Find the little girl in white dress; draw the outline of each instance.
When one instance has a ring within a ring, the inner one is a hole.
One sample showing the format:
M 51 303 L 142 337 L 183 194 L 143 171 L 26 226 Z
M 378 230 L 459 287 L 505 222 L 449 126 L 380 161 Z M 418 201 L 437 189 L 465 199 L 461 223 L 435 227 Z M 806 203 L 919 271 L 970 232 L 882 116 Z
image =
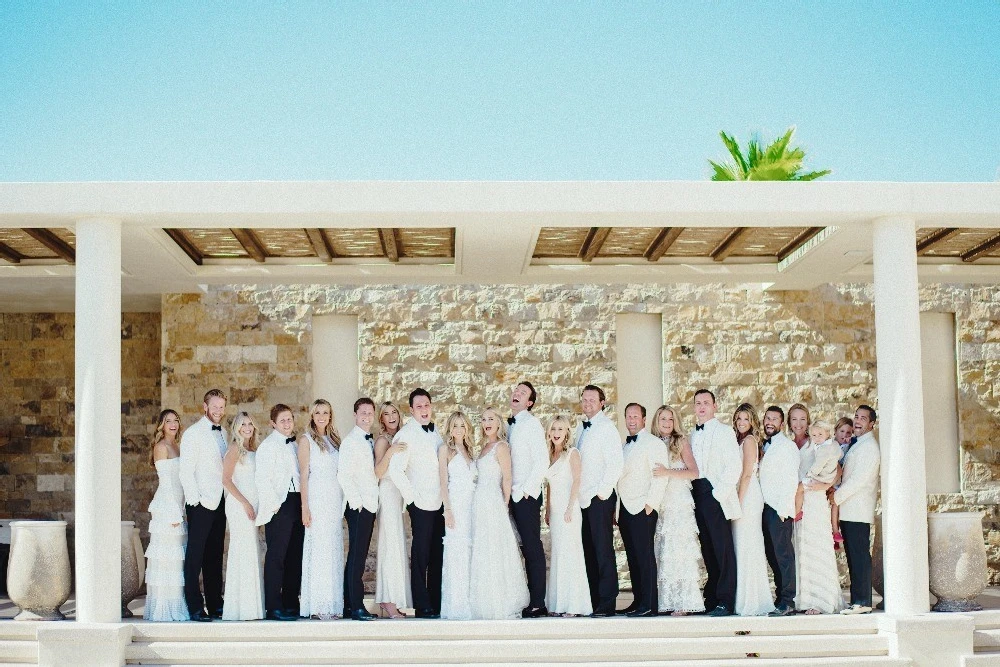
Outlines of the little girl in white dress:
M 445 446 L 438 449 L 439 466 L 446 531 L 444 539 L 441 618 L 463 620 L 472 618 L 470 591 L 470 571 L 472 555 L 472 541 L 473 499 L 475 488 L 475 467 L 472 450 L 472 425 L 462 412 L 454 412 L 447 419 L 445 431 Z

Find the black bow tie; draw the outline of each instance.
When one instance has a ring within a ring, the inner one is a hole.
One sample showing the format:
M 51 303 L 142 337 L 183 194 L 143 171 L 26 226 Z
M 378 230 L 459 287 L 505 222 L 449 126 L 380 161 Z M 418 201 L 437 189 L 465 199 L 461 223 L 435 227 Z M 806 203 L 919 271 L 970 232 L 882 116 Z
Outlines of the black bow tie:
M 514 416 L 510 416 L 512 417 L 508 417 L 507 421 L 508 425 L 514 425 L 516 421 L 516 420 Z
M 373 441 L 373 435 L 369 433 L 365 435 L 365 439 L 369 441 Z
M 215 431 L 220 431 L 221 433 L 221 425 L 212 425 L 211 429 Z
M 637 435 L 628 435 L 626 439 L 626 444 L 630 444 L 636 442 L 637 438 Z
M 434 432 L 435 428 L 435 427 L 434 423 L 430 423 L 425 425 L 421 425 L 421 427 L 424 431 L 429 433 Z
M 699 424 L 701 425 L 696 425 L 695 429 L 696 431 L 700 431 L 704 430 L 705 426 L 704 424 Z
M 771 438 L 768 438 L 763 441 L 763 446 L 769 446 L 771 443 Z
M 286 437 L 285 442 L 285 444 L 290 444 L 294 442 L 295 442 L 296 438 L 293 436 L 291 437 Z
M 591 421 L 583 421 L 582 423 L 583 429 L 587 429 L 591 427 L 592 424 Z

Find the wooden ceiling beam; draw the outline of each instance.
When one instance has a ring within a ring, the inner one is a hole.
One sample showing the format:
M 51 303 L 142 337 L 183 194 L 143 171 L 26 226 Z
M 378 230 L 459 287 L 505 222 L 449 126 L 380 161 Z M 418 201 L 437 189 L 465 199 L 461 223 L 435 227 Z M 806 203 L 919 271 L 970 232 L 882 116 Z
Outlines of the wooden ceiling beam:
M 967 263 L 973 262 L 1000 246 L 1000 233 L 997 233 L 987 239 L 961 255 L 962 262 Z
M 936 231 L 917 243 L 916 252 L 918 256 L 926 254 L 933 246 L 950 238 L 956 234 L 959 230 L 958 228 L 943 228 Z
M 325 235 L 321 229 L 313 228 L 306 228 L 305 231 L 309 239 L 314 251 L 319 259 L 328 264 L 332 261 L 334 254 L 327 241 Z
M 401 254 L 399 248 L 398 241 L 399 241 L 396 229 L 392 228 L 378 228 L 384 254 L 390 262 L 398 262 Z
M 753 229 L 748 227 L 737 227 L 732 230 L 712 251 L 710 255 L 713 260 L 717 262 L 722 262 L 734 252 L 737 248 L 739 242 Z
M 794 238 L 776 253 L 777 261 L 782 261 L 826 228 L 824 227 L 809 227 Z
M 592 227 L 580 250 L 579 257 L 583 262 L 590 262 L 597 256 L 608 237 L 611 231 L 611 227 Z
M 651 262 L 657 262 L 669 249 L 685 229 L 684 227 L 664 227 L 657 236 L 644 253 L 644 257 Z
M 163 229 L 167 234 L 188 256 L 196 265 L 202 266 L 204 258 L 200 251 L 180 229 Z
M 239 228 L 231 228 L 230 230 L 245 250 L 256 262 L 261 263 L 265 262 L 267 253 L 262 244 L 252 230 Z
M 22 228 L 24 232 L 49 249 L 62 259 L 71 264 L 75 264 L 75 252 L 72 247 L 48 229 L 40 228 Z
M 22 255 L 12 248 L 4 243 L 0 243 L 0 257 L 10 263 L 15 264 L 20 263 L 21 259 L 23 259 L 23 255 Z

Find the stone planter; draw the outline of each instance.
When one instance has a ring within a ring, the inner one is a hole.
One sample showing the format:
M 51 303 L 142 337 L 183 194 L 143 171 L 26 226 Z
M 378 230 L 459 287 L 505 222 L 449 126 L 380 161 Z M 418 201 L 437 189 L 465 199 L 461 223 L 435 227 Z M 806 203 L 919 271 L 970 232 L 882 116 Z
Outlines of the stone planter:
M 128 608 L 128 604 L 137 596 L 143 581 L 139 563 L 142 558 L 142 550 L 141 543 L 138 543 L 138 532 L 134 526 L 134 521 L 121 521 L 121 584 L 122 618 L 130 618 L 134 616 Z
M 16 521 L 11 524 L 11 549 L 7 575 L 7 585 L 9 597 L 21 610 L 14 620 L 62 620 L 65 616 L 58 610 L 68 599 L 71 589 L 71 575 L 66 536 L 67 521 Z
M 981 606 L 974 599 L 985 589 L 987 581 L 987 568 L 986 551 L 982 527 L 983 512 L 960 512 L 956 513 L 928 513 L 929 568 L 930 590 L 938 599 L 932 610 L 944 612 L 965 612 L 982 610 Z

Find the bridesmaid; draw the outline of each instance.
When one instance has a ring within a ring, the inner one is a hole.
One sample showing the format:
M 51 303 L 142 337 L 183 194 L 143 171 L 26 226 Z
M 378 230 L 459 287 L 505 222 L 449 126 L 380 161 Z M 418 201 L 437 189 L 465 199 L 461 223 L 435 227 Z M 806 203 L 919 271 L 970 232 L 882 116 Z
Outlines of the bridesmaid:
M 149 506 L 151 517 L 149 526 L 150 542 L 145 554 L 148 562 L 145 572 L 147 591 L 144 618 L 153 621 L 188 621 L 189 617 L 183 591 L 183 565 L 187 533 L 184 517 L 184 498 L 179 476 L 180 419 L 175 410 L 167 409 L 158 414 L 149 461 L 158 474 L 158 487 Z
M 471 544 L 472 530 L 472 505 L 475 486 L 475 467 L 473 462 L 472 427 L 467 417 L 461 412 L 454 412 L 448 418 L 445 429 L 445 446 L 438 449 L 439 466 L 446 531 L 444 539 L 441 619 L 469 620 L 472 616 L 470 593 Z
M 738 494 L 742 508 L 742 517 L 732 522 L 734 541 L 737 563 L 737 587 L 734 613 L 743 616 L 765 615 L 774 610 L 767 570 L 762 525 L 763 497 L 758 476 L 758 464 L 761 454 L 761 425 L 756 412 L 751 404 L 743 403 L 736 410 L 733 417 L 733 425 L 742 454 L 743 470 L 738 487 Z
M 549 526 L 551 539 L 551 560 L 546 599 L 546 604 L 551 616 L 589 616 L 593 610 L 588 587 L 582 540 L 582 513 L 579 503 L 579 493 L 581 473 L 581 460 L 578 448 L 570 446 L 571 425 L 568 418 L 560 415 L 551 420 L 546 430 L 546 437 L 549 449 L 550 465 L 545 474 L 549 484 L 546 496 L 546 522 Z
M 331 404 L 323 399 L 317 399 L 311 404 L 309 426 L 296 442 L 300 475 L 300 488 L 304 533 L 300 611 L 302 616 L 324 620 L 339 618 L 344 610 L 344 583 L 343 494 L 337 478 L 341 438 L 333 423 L 334 416 Z
M 234 419 L 230 432 L 230 442 L 223 460 L 223 485 L 226 491 L 225 511 L 229 529 L 229 539 L 222 620 L 254 620 L 264 618 L 262 574 L 259 531 L 255 523 L 257 508 L 257 493 L 255 481 L 255 454 L 258 444 L 258 429 L 248 412 L 239 412 Z
M 401 412 L 390 400 L 381 404 L 377 418 L 381 431 L 375 442 L 374 451 L 376 462 L 375 474 L 379 481 L 379 500 L 377 538 L 376 586 L 375 599 L 384 614 L 390 618 L 397 619 L 407 617 L 399 609 L 412 607 L 406 536 L 403 515 L 404 509 L 400 493 L 387 474 L 389 464 L 393 456 L 407 447 L 403 441 L 392 446 L 391 441 L 401 426 Z

